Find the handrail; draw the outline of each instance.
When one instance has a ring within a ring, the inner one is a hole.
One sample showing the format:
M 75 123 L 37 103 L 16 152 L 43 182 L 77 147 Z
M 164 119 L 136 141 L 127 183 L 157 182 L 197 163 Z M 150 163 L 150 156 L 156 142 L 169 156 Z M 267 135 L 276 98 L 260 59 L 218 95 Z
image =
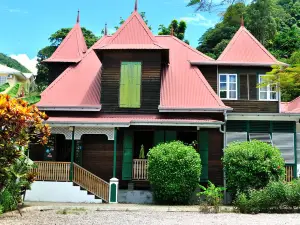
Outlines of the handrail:
M 73 182 L 77 184 L 91 193 L 107 202 L 109 201 L 109 183 L 102 179 L 80 166 L 75 163 L 74 162 L 74 167 Z
M 45 181 L 69 181 L 70 167 L 70 162 L 58 162 L 40 161 L 36 161 L 34 162 L 37 166 L 37 168 L 32 168 L 31 171 L 36 174 L 35 180 Z
M 132 179 L 135 180 L 148 180 L 148 169 L 147 171 L 148 164 L 148 160 L 146 159 L 133 159 L 133 164 Z

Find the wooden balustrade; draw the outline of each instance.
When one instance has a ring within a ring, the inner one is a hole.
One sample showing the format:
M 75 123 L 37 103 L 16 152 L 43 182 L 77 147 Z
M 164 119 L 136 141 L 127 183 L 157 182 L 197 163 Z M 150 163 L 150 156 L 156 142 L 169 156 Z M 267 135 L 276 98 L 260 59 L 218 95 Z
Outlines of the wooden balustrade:
M 293 177 L 293 165 L 286 165 L 285 168 L 285 173 L 286 171 L 285 177 L 285 181 L 289 182 L 292 181 Z
M 36 175 L 35 179 L 41 181 L 69 181 L 70 169 L 70 162 L 58 162 L 40 161 L 36 161 L 35 163 L 37 166 L 37 168 L 33 168 L 31 171 L 35 173 L 36 173 Z
M 109 201 L 109 183 L 98 177 L 87 170 L 78 165 L 74 163 L 74 169 L 73 182 L 77 184 L 88 191 L 89 192 L 93 194 L 107 202 Z
M 148 180 L 148 172 L 147 168 L 148 164 L 148 160 L 146 159 L 133 159 L 133 166 L 132 179 L 135 180 Z

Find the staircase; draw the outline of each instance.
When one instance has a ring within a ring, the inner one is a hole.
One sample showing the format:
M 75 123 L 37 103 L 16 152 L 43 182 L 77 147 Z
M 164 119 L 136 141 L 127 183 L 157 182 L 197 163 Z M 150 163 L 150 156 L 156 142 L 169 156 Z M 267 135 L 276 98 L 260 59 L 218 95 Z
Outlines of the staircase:
M 73 163 L 73 178 L 72 182 L 76 185 L 80 186 L 79 189 L 86 192 L 86 194 L 91 194 L 95 196 L 96 200 L 98 199 L 105 202 L 109 202 L 109 183 L 98 177 L 92 173 L 75 163 Z M 31 171 L 36 174 L 36 181 L 51 181 L 70 182 L 70 170 L 71 162 L 56 162 L 38 161 L 34 163 L 38 166 Z M 52 184 L 48 183 L 49 187 Z

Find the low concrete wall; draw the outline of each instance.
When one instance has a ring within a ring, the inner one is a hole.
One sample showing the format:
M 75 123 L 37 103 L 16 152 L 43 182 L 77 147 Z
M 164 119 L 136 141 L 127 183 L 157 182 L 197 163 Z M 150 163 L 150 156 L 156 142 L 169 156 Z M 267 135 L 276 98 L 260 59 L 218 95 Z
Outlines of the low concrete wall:
M 85 203 L 102 203 L 102 199 L 95 199 L 93 195 L 88 195 L 87 191 L 81 190 L 79 186 L 73 186 L 73 182 L 55 182 L 39 181 L 35 181 L 31 186 L 31 190 L 26 190 L 25 201 L 35 201 L 58 202 L 62 202 Z
M 152 204 L 153 202 L 153 198 L 152 193 L 151 191 L 141 190 L 119 190 L 118 195 L 118 202 L 121 203 L 126 203 L 145 204 Z

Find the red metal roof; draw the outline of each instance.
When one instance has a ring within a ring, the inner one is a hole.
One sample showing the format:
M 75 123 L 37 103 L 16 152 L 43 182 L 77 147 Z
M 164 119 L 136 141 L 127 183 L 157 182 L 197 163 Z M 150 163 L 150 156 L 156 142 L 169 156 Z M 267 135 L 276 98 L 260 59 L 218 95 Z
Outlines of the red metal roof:
M 169 47 L 170 61 L 169 65 L 163 71 L 161 88 L 159 109 L 190 109 L 194 110 L 199 109 L 227 109 L 227 108 L 211 87 L 198 68 L 190 65 L 190 61 L 194 60 L 201 61 L 214 61 L 213 59 L 200 52 L 173 36 L 156 36 L 157 40 L 163 45 Z
M 103 49 L 101 50 L 108 49 L 165 49 L 165 47 L 161 46 L 156 39 L 138 12 L 134 11 L 131 15 L 122 25 L 118 30 L 111 38 L 109 42 L 100 46 L 99 46 L 94 49 Z
M 295 99 L 289 102 L 281 102 L 280 108 L 280 112 L 283 113 L 300 113 L 300 96 Z
M 87 48 L 83 34 L 81 28 L 79 24 L 79 20 L 75 25 L 49 59 L 44 60 L 44 62 L 68 62 L 77 63 L 80 61 L 87 50 Z
M 222 122 L 208 118 L 199 117 L 191 118 L 175 117 L 159 115 L 123 115 L 103 114 L 99 113 L 92 116 L 81 115 L 83 116 L 73 116 L 75 117 L 68 116 L 56 117 L 50 116 L 46 123 L 52 123 L 56 124 L 63 123 L 84 123 L 113 124 L 117 123 L 119 124 L 123 124 L 127 126 L 133 125 L 136 123 L 171 123 L 175 124 L 176 123 L 180 124 L 184 123 L 193 124 L 203 124 L 215 123 L 222 124 Z
M 100 85 L 101 67 L 102 65 L 93 49 L 91 47 L 84 56 L 79 64 L 71 66 L 64 71 L 58 78 L 53 81 L 41 95 L 41 100 L 36 106 L 43 107 L 90 107 L 94 106 L 96 107 L 100 107 Z M 94 46 L 96 46 L 109 40 L 110 36 L 105 36 L 99 40 Z
M 220 56 L 217 61 L 225 62 L 258 63 L 281 64 L 255 37 L 243 26 L 241 26 Z

